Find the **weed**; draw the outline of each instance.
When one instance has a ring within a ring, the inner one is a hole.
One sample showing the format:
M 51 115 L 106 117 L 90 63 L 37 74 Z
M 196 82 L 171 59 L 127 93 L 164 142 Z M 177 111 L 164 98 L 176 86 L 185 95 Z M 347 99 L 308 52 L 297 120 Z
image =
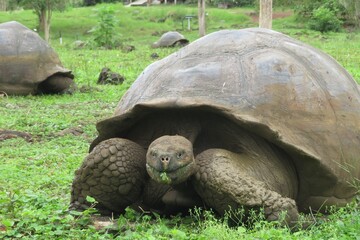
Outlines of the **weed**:
M 96 44 L 98 47 L 102 47 L 106 49 L 111 49 L 116 48 L 120 46 L 119 35 L 115 29 L 118 22 L 117 18 L 115 16 L 115 10 L 110 6 L 102 6 L 96 9 L 95 8 L 96 14 L 97 19 L 98 17 L 98 22 L 96 26 L 91 30 L 89 32 L 93 34 L 93 40 Z

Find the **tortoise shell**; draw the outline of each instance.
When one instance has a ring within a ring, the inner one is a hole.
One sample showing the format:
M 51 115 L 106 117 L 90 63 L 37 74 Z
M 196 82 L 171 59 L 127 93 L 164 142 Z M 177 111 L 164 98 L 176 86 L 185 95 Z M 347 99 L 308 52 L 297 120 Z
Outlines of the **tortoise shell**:
M 153 48 L 166 47 L 171 47 L 176 45 L 179 44 L 182 46 L 183 46 L 189 43 L 189 42 L 183 35 L 178 32 L 174 31 L 170 31 L 165 33 L 164 33 L 156 43 L 155 41 L 152 45 Z
M 73 77 L 70 70 L 65 69 L 62 65 L 56 52 L 35 32 L 15 21 L 0 24 L 0 91 L 4 91 L 8 94 L 24 95 L 37 93 L 39 84 L 54 74 L 61 74 L 72 79 Z

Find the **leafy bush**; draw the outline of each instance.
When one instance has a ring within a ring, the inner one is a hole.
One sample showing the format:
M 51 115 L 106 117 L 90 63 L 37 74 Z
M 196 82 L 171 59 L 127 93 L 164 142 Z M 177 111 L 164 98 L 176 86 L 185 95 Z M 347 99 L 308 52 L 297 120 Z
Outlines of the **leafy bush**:
M 342 21 L 338 19 L 334 12 L 328 8 L 324 7 L 320 7 L 313 12 L 311 19 L 309 23 L 310 28 L 317 31 L 324 32 L 332 31 L 336 31 L 336 32 L 340 30 L 342 25 Z
M 307 0 L 303 1 L 298 0 L 300 1 L 294 1 L 294 9 L 298 17 L 305 19 L 310 19 L 312 18 L 315 11 L 321 7 L 327 8 L 328 9 L 332 12 L 338 17 L 342 17 L 346 14 L 345 9 L 340 3 L 339 1 L 335 0 Z
M 98 47 L 102 47 L 106 49 L 112 49 L 120 46 L 119 36 L 115 30 L 118 22 L 117 18 L 115 16 L 115 10 L 110 6 L 106 6 L 104 5 L 99 8 L 95 9 L 96 13 L 97 13 L 98 23 L 90 32 L 94 35 L 93 41 Z

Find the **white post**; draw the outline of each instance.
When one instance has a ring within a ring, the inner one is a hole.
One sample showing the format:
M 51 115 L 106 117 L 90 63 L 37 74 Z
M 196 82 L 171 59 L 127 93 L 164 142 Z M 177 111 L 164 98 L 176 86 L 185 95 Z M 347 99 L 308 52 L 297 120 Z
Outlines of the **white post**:
M 272 27 L 272 0 L 260 0 L 260 8 L 259 23 L 259 27 L 262 28 L 266 28 L 271 29 Z
M 199 36 L 201 37 L 205 36 L 205 0 L 198 0 L 198 14 L 199 30 Z

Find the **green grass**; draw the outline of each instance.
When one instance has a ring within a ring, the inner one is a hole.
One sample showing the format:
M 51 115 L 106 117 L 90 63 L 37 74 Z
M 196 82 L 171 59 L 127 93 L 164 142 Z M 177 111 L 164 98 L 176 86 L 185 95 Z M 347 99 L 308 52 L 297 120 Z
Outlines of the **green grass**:
M 57 51 L 64 65 L 73 71 L 76 77 L 76 81 L 82 90 L 71 95 L 53 96 L 0 97 L 0 128 L 29 132 L 33 137 L 33 142 L 29 143 L 22 139 L 16 138 L 0 142 L 0 237 L 30 239 L 111 239 L 115 237 L 122 239 L 357 239 L 360 234 L 360 219 L 358 207 L 353 205 L 335 212 L 326 219 L 317 217 L 315 226 L 305 231 L 293 232 L 274 223 L 265 222 L 260 216 L 254 216 L 255 222 L 251 228 L 241 224 L 230 229 L 225 219 L 216 219 L 212 213 L 195 211 L 190 217 L 161 218 L 154 214 L 146 215 L 129 210 L 115 222 L 119 230 L 107 229 L 98 231 L 89 223 L 90 211 L 76 216 L 68 213 L 68 207 L 70 196 L 70 188 L 74 172 L 80 165 L 88 150 L 89 144 L 96 136 L 95 125 L 97 121 L 111 116 L 120 98 L 145 67 L 155 60 L 149 56 L 155 51 L 162 58 L 178 49 L 151 49 L 150 44 L 158 39 L 160 33 L 170 30 L 179 30 L 192 41 L 197 38 L 197 20 L 192 21 L 194 29 L 190 32 L 182 28 L 182 15 L 196 15 L 197 9 L 193 6 L 166 6 L 126 8 L 118 4 L 113 6 L 117 11 L 117 15 L 120 21 L 118 28 L 124 44 L 134 45 L 136 50 L 127 54 L 119 50 L 92 50 L 88 49 L 74 50 L 71 43 L 77 39 L 88 40 L 91 36 L 87 33 L 96 23 L 93 7 L 73 9 L 60 13 L 54 13 L 53 19 L 51 44 Z M 304 29 L 301 23 L 297 23 L 293 17 L 274 20 L 274 29 L 283 32 L 323 50 L 335 58 L 360 82 L 360 34 L 347 32 L 322 34 Z M 256 26 L 247 14 L 253 9 L 237 9 L 223 10 L 209 7 L 207 31 L 210 32 L 225 28 L 240 28 Z M 110 67 L 113 71 L 121 73 L 126 79 L 123 85 L 115 86 L 100 86 L 96 85 L 98 75 L 102 67 Z M 31 28 L 36 28 L 36 18 L 31 10 L 8 13 L 0 13 L 0 22 L 16 20 Z M 83 133 L 79 136 L 59 134 L 66 129 L 78 129 Z M 60 46 L 58 38 L 60 31 L 65 42 Z M 158 21 L 165 18 L 165 22 Z

